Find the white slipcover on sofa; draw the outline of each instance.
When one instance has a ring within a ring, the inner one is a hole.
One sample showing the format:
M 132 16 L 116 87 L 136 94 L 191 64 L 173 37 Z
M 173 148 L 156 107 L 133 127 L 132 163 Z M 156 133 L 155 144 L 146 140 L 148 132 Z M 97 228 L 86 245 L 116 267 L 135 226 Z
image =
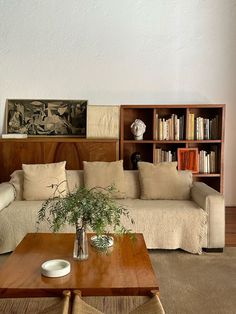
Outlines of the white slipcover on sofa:
M 164 249 L 175 249 L 180 248 L 192 253 L 201 253 L 202 247 L 207 248 L 224 248 L 225 238 L 225 214 L 224 199 L 222 195 L 202 182 L 195 182 L 190 189 L 190 200 L 150 200 L 140 199 L 140 187 L 138 171 L 126 170 L 125 172 L 125 186 L 126 198 L 116 200 L 129 208 L 130 216 L 135 220 L 135 225 L 130 225 L 133 231 L 143 233 L 147 247 L 151 249 L 161 248 Z M 38 211 L 42 204 L 42 201 L 35 201 L 23 200 L 23 185 L 24 175 L 23 170 L 17 170 L 12 174 L 10 183 L 0 183 L 0 254 L 3 253 L 13 251 L 18 244 L 28 232 L 37 232 L 37 226 L 36 224 Z M 66 170 L 66 174 L 69 191 L 73 191 L 77 187 L 83 185 L 83 171 L 77 170 Z M 39 232 L 49 232 L 49 226 L 45 223 L 41 223 L 39 227 Z M 74 228 L 70 226 L 66 226 L 63 232 L 75 232 Z M 190 174 L 183 172 L 183 176 Z

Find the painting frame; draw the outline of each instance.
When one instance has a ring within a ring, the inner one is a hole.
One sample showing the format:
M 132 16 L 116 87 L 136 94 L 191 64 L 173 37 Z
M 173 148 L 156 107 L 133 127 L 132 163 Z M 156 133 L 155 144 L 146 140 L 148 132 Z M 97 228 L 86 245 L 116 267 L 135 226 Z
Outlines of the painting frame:
M 56 136 L 77 137 L 86 138 L 87 119 L 87 110 L 88 100 L 76 100 L 54 99 L 6 99 L 5 126 L 6 134 L 26 134 L 30 137 L 39 136 Z
M 178 169 L 179 170 L 189 170 L 193 172 L 191 173 L 198 173 L 199 171 L 199 159 L 198 148 L 178 148 L 177 151 Z

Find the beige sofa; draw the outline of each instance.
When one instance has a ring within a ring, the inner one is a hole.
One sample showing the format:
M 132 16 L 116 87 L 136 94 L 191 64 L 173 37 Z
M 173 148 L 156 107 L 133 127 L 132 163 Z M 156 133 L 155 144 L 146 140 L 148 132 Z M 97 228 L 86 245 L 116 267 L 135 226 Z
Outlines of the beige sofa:
M 129 170 L 125 172 L 125 182 L 126 198 L 116 200 L 128 208 L 136 224 L 131 226 L 133 231 L 143 233 L 145 238 L 146 244 L 149 249 L 175 249 L 180 248 L 192 253 L 201 253 L 202 248 L 216 249 L 224 247 L 225 241 L 225 214 L 224 199 L 222 195 L 205 184 L 200 182 L 193 183 L 190 192 L 190 199 L 186 200 L 148 200 L 140 199 L 140 188 L 138 171 Z M 23 182 L 24 178 L 22 170 L 17 170 L 12 174 L 10 182 L 0 184 L 0 254 L 14 250 L 17 245 L 28 232 L 46 232 L 50 231 L 48 225 L 45 223 L 40 224 L 38 231 L 36 223 L 38 211 L 43 201 L 27 201 L 22 199 L 23 191 Z M 77 187 L 83 185 L 83 171 L 75 170 L 67 170 L 66 173 L 69 191 L 73 191 Z M 70 226 L 66 226 L 62 232 L 75 232 L 74 228 Z M 185 171 L 181 175 L 186 176 Z

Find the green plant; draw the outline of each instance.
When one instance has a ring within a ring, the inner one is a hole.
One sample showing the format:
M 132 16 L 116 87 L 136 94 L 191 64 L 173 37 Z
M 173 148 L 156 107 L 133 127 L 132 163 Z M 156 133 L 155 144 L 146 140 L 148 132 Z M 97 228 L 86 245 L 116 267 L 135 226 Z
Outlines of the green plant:
M 45 220 L 48 222 L 53 232 L 59 231 L 66 223 L 76 226 L 76 228 L 89 228 L 99 236 L 112 232 L 116 234 L 130 233 L 132 231 L 126 228 L 121 222 L 121 217 L 125 216 L 133 225 L 134 221 L 130 216 L 128 210 L 111 197 L 115 189 L 112 185 L 105 189 L 101 188 L 86 189 L 84 186 L 79 188 L 73 192 L 69 193 L 64 197 L 60 197 L 63 192 L 59 191 L 60 185 L 58 185 L 54 185 L 50 186 L 55 189 L 53 197 L 43 202 L 42 206 L 39 210 L 38 215 L 38 223 Z M 60 196 L 55 196 L 57 191 L 59 195 Z

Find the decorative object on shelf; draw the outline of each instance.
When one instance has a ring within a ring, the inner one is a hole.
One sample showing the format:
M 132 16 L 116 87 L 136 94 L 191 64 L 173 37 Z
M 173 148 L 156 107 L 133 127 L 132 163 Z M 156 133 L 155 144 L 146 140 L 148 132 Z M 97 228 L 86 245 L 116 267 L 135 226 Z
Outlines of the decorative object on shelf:
M 177 152 L 178 156 L 178 170 L 190 170 L 194 173 L 198 173 L 199 171 L 199 163 L 198 152 L 198 148 L 178 148 Z
M 125 216 L 133 225 L 134 221 L 130 216 L 128 210 L 111 197 L 114 192 L 114 186 L 110 186 L 106 188 L 97 188 L 86 189 L 85 187 L 81 187 L 63 197 L 57 196 L 50 198 L 43 202 L 42 206 L 39 210 L 37 223 L 43 221 L 47 221 L 54 233 L 58 231 L 67 223 L 76 227 L 76 235 L 74 245 L 73 258 L 80 260 L 88 259 L 88 244 L 86 230 L 88 228 L 94 232 L 98 238 L 105 235 L 105 240 L 101 246 L 101 240 L 99 243 L 98 248 L 105 248 L 109 246 L 109 233 L 120 234 L 130 233 L 132 231 L 126 228 L 121 221 L 121 217 Z M 60 184 L 52 186 L 57 192 L 60 191 Z
M 131 125 L 131 131 L 134 136 L 135 140 L 143 140 L 143 134 L 144 134 L 146 130 L 146 126 L 144 122 L 143 121 L 139 119 L 135 119 L 135 120 Z
M 28 137 L 28 136 L 27 134 L 13 133 L 10 133 L 6 134 L 2 134 L 1 138 L 2 137 L 4 139 L 24 139 Z
M 132 168 L 133 170 L 137 170 L 138 168 L 138 162 L 141 161 L 141 156 L 140 152 L 134 152 L 133 154 L 132 152 L 131 158 L 130 156 L 132 164 Z
M 87 100 L 45 100 L 38 99 L 34 100 L 16 99 L 8 99 L 6 105 L 7 105 L 6 112 L 6 127 L 7 125 L 6 133 L 27 134 L 30 136 L 45 136 L 49 135 L 60 136 L 71 136 L 86 137 L 86 127 L 87 105 Z

